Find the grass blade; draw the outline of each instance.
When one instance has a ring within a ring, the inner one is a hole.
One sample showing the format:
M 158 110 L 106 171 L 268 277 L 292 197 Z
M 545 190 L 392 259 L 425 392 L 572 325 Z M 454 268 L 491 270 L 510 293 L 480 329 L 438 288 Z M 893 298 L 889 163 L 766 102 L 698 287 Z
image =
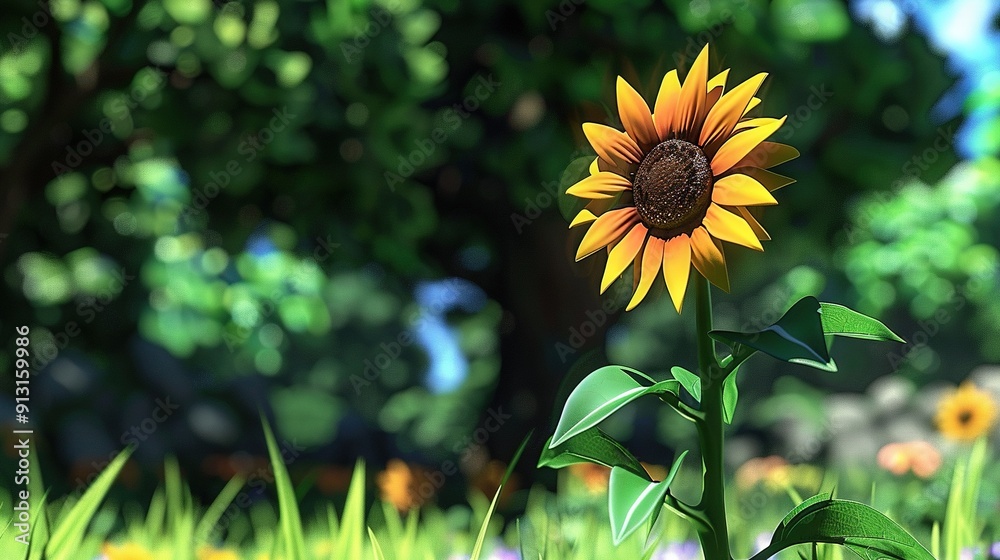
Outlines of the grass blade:
M 201 543 L 208 541 L 222 516 L 242 488 L 245 482 L 244 478 L 240 476 L 236 476 L 229 481 L 205 512 L 195 528 L 195 534 L 196 542 Z
M 532 433 L 529 433 L 524 439 L 512 458 L 488 509 L 479 532 L 476 542 L 469 560 L 480 560 L 490 521 L 495 510 L 502 491 L 531 438 Z
M 119 454 L 102 472 L 69 511 L 65 512 L 58 524 L 54 529 L 47 544 L 45 557 L 55 560 L 61 560 L 73 558 L 78 554 L 80 545 L 83 541 L 87 528 L 112 484 L 130 456 L 132 449 L 128 448 Z
M 283 556 L 286 560 L 305 560 L 307 553 L 301 520 L 295 496 L 295 491 L 286 468 L 279 448 L 269 425 L 263 419 L 263 427 L 272 465 L 276 490 L 278 498 L 280 535 L 285 552 Z
M 373 551 L 373 555 L 375 560 L 385 560 L 385 557 L 382 551 L 378 541 L 374 533 L 370 527 L 366 528 L 372 545 Z

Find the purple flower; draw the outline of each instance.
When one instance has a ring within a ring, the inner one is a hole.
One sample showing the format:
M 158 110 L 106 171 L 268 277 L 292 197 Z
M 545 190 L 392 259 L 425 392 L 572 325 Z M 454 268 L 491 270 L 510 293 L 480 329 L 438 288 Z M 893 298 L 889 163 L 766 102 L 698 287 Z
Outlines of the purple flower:
M 696 560 L 699 556 L 699 545 L 693 541 L 687 541 L 680 543 L 670 543 L 663 547 L 658 548 L 650 560 Z
M 996 558 L 1000 558 L 1000 542 L 994 542 L 991 547 L 990 552 L 991 557 Z
M 520 560 L 520 555 L 516 550 L 499 545 L 492 552 L 488 560 Z

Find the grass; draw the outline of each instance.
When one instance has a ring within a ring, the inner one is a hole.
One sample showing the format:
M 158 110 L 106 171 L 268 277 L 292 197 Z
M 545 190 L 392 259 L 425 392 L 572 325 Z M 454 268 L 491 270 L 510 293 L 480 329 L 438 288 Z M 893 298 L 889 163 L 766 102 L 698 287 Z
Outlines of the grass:
M 233 501 L 243 487 L 243 479 L 232 479 L 208 507 L 201 507 L 193 499 L 175 462 L 167 461 L 163 486 L 155 493 L 145 511 L 133 504 L 120 508 L 104 499 L 128 457 L 127 451 L 114 460 L 84 493 L 48 503 L 41 491 L 41 481 L 34 482 L 32 511 L 46 513 L 33 521 L 30 547 L 15 541 L 13 501 L 1 494 L 0 514 L 7 520 L 0 538 L 0 557 L 12 560 L 74 560 L 100 558 L 103 552 L 109 560 L 329 560 L 352 559 L 432 560 L 468 559 L 595 560 L 607 558 L 700 558 L 685 520 L 667 511 L 660 515 L 651 531 L 639 531 L 617 548 L 612 545 L 604 495 L 584 491 L 584 483 L 564 472 L 556 495 L 537 487 L 520 493 L 526 511 L 518 518 L 504 519 L 499 513 L 500 490 L 489 500 L 481 494 L 472 493 L 467 506 L 442 510 L 431 506 L 405 514 L 378 500 L 369 506 L 365 498 L 368 482 L 364 463 L 356 465 L 341 514 L 331 504 L 307 515 L 300 510 L 292 483 L 270 429 L 264 426 L 275 480 L 276 508 L 266 502 L 242 508 Z M 990 460 L 987 443 L 979 441 L 942 476 L 951 480 L 940 520 L 909 527 L 942 560 L 986 559 L 991 540 L 996 540 L 997 482 L 988 467 Z M 907 511 L 907 500 L 919 495 L 926 481 L 886 479 L 875 486 L 865 474 L 852 473 L 849 481 L 827 476 L 816 489 L 734 490 L 731 510 L 735 553 L 745 558 L 804 491 L 832 490 L 848 492 L 868 487 L 866 500 L 892 515 Z M 854 556 L 832 545 L 782 554 L 781 558 L 815 558 L 821 560 L 843 560 Z M 688 471 L 678 478 L 678 489 L 696 491 L 698 473 Z

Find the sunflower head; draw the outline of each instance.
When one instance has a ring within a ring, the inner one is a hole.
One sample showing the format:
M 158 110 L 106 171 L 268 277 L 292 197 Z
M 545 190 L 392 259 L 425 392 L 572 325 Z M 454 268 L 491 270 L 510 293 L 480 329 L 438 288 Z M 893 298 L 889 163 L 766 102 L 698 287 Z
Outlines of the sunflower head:
M 745 115 L 761 101 L 755 95 L 767 74 L 759 74 L 726 92 L 727 69 L 708 80 L 708 46 L 704 48 L 681 84 L 676 69 L 665 75 L 652 108 L 621 76 L 617 82 L 617 104 L 624 132 L 601 124 L 585 123 L 582 130 L 597 154 L 588 176 L 568 189 L 567 193 L 589 201 L 570 226 L 589 226 L 578 248 L 577 261 L 607 247 L 609 255 L 601 286 L 602 294 L 631 262 L 634 269 L 634 294 L 626 309 L 631 310 L 645 297 L 661 270 L 676 310 L 681 310 L 691 265 L 704 277 L 727 292 L 730 288 L 721 240 L 762 251 L 761 240 L 771 239 L 747 208 L 777 203 L 771 192 L 794 181 L 766 170 L 799 155 L 793 147 L 765 141 L 786 119 L 749 118 Z
M 951 394 L 943 398 L 939 404 L 935 419 L 939 430 L 944 436 L 950 439 L 967 442 L 972 441 L 989 432 L 997 419 L 998 407 L 991 393 L 980 389 L 971 383 L 967 381 Z

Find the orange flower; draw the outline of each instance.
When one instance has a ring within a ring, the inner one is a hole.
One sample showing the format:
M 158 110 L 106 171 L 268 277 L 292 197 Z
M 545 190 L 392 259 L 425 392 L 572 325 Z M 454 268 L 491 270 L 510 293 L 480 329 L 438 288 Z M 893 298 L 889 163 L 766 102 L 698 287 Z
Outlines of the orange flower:
M 632 263 L 634 292 L 626 311 L 640 304 L 661 271 L 675 307 L 680 313 L 692 263 L 700 274 L 725 291 L 729 291 L 729 279 L 721 240 L 762 251 L 761 241 L 771 239 L 747 208 L 778 204 L 771 192 L 794 181 L 766 170 L 799 155 L 791 146 L 766 141 L 786 119 L 745 117 L 760 101 L 755 95 L 767 74 L 761 73 L 725 92 L 728 69 L 708 79 L 708 48 L 706 44 L 681 85 L 676 69 L 665 75 L 652 108 L 621 76 L 617 82 L 618 109 L 625 131 L 594 123 L 584 123 L 583 132 L 597 153 L 588 176 L 568 189 L 566 193 L 589 201 L 569 227 L 590 224 L 575 256 L 578 261 L 607 247 L 609 254 L 601 285 L 602 294 Z
M 471 486 L 481 492 L 489 499 L 493 498 L 499 488 L 508 467 L 503 462 L 496 460 L 491 460 L 482 468 L 477 473 L 471 477 Z M 504 486 L 500 494 L 499 503 L 503 504 L 506 503 L 517 488 L 518 483 L 516 474 L 512 474 Z
M 418 491 L 417 485 L 426 481 L 422 469 L 410 466 L 398 459 L 393 459 L 388 462 L 385 470 L 378 474 L 377 480 L 382 500 L 394 506 L 399 512 L 405 512 L 420 506 L 429 496 L 424 497 Z M 427 484 L 423 484 L 424 488 L 431 487 Z
M 593 463 L 577 463 L 569 466 L 570 473 L 581 481 L 589 493 L 593 494 L 599 494 L 607 491 L 611 470 L 605 466 Z
M 940 452 L 929 443 L 924 441 L 915 441 L 904 443 L 891 443 L 882 447 L 877 454 L 877 461 L 882 468 L 895 475 L 901 476 L 911 471 L 920 478 L 928 478 L 934 475 L 942 464 L 942 458 Z
M 767 457 L 750 459 L 738 468 L 735 474 L 735 479 L 738 487 L 742 489 L 748 489 L 762 482 L 772 486 L 782 487 L 787 484 L 789 463 L 780 456 L 773 455 Z

